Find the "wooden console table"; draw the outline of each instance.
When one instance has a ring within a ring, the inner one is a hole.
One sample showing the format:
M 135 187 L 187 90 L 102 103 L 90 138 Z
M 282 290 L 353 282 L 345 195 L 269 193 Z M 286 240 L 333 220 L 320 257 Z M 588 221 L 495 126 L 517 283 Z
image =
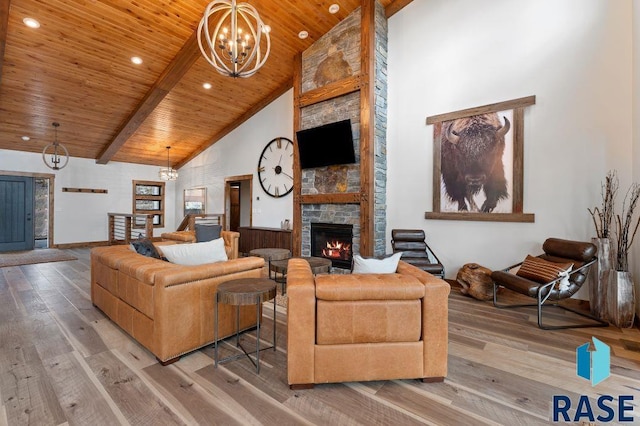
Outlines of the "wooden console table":
M 248 254 L 252 249 L 267 248 L 279 248 L 292 250 L 292 231 L 278 228 L 258 227 L 239 227 L 238 232 L 240 233 L 239 244 L 239 252 L 241 253 Z

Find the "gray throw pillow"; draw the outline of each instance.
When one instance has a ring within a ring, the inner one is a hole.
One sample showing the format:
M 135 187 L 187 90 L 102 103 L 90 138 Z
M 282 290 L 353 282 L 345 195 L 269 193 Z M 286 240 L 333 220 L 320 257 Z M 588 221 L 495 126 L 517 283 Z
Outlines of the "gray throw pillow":
M 221 231 L 222 225 L 214 225 L 196 224 L 195 226 L 196 242 L 206 242 L 214 240 L 220 238 Z
M 150 239 L 144 238 L 143 239 L 139 239 L 131 242 L 131 246 L 134 248 L 137 253 L 145 256 L 154 258 L 161 259 L 161 257 L 159 253 L 151 241 Z

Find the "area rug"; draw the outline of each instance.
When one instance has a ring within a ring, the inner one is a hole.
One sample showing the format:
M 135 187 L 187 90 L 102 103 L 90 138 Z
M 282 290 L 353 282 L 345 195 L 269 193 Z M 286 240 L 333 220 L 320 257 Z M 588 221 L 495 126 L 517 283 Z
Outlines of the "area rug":
M 17 266 L 30 264 L 75 260 L 77 260 L 77 258 L 67 252 L 57 249 L 37 249 L 38 250 L 0 253 L 0 268 L 12 266 Z

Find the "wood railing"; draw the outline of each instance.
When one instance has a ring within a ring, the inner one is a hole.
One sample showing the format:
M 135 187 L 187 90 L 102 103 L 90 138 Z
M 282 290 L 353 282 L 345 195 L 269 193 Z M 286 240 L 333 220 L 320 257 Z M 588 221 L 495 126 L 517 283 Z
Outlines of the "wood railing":
M 122 244 L 129 244 L 131 240 L 137 239 L 141 237 L 146 238 L 153 238 L 153 215 L 141 214 L 108 213 L 109 241 L 109 245 Z M 134 229 L 134 224 L 140 224 L 143 220 L 145 228 L 135 227 Z
M 187 214 L 184 218 L 178 227 L 177 231 L 191 230 L 195 230 L 195 224 L 212 224 L 221 225 L 223 230 L 226 229 L 225 218 L 225 214 Z

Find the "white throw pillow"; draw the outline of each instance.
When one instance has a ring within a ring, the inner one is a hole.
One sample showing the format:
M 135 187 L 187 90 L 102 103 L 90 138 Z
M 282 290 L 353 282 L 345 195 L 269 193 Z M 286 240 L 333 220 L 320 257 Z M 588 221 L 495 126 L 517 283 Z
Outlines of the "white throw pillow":
M 219 262 L 228 260 L 224 244 L 223 238 L 219 238 L 210 241 L 199 243 L 166 245 L 162 247 L 162 252 L 169 262 L 182 265 L 196 265 Z
M 383 274 L 388 273 L 395 273 L 400 259 L 402 255 L 402 252 L 398 252 L 389 257 L 382 259 L 373 259 L 375 258 L 366 259 L 357 254 L 353 256 L 354 264 L 352 273 L 369 274 L 379 273 Z

